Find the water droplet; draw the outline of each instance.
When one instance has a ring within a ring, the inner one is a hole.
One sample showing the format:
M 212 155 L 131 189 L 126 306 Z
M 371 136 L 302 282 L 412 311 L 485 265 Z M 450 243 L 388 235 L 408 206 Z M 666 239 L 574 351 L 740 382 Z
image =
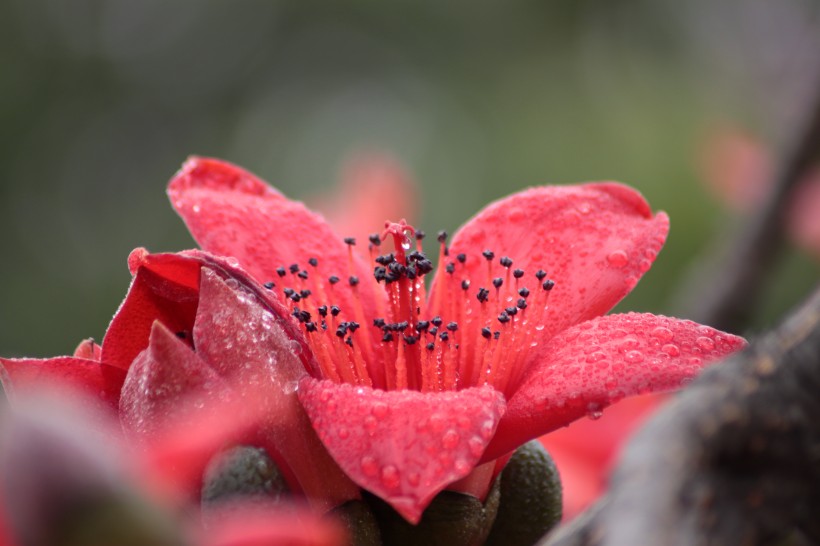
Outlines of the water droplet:
M 488 440 L 492 438 L 494 433 L 494 424 L 492 420 L 487 420 L 482 423 L 479 430 L 480 434 L 484 440 Z
M 450 429 L 443 435 L 442 440 L 442 446 L 446 449 L 453 449 L 458 446 L 459 441 L 460 437 L 458 433 L 454 430 Z
M 539 331 L 543 331 L 545 326 L 542 324 L 540 324 L 535 326 L 535 330 L 541 332 Z
M 435 413 L 429 417 L 428 423 L 430 430 L 435 433 L 439 433 L 443 431 L 445 424 L 445 418 L 441 414 Z
M 293 340 L 289 342 L 289 347 L 291 351 L 293 354 L 298 356 L 302 351 L 302 347 L 301 343 L 295 340 Z
M 472 467 L 467 460 L 459 458 L 455 460 L 454 466 L 455 470 L 460 474 L 465 474 L 469 473 Z
M 605 387 L 609 390 L 615 389 L 618 385 L 618 382 L 616 378 L 612 376 L 608 376 L 605 381 Z
M 483 453 L 485 445 L 479 437 L 473 436 L 468 440 L 468 444 L 471 454 L 476 457 L 480 457 Z
M 587 417 L 592 420 L 598 420 L 602 415 L 602 408 L 600 404 L 595 402 L 590 402 L 587 406 Z
M 602 361 L 606 358 L 606 354 L 600 351 L 596 351 L 586 357 L 586 363 L 593 363 Z
M 349 431 L 346 427 L 342 426 L 337 430 L 337 434 L 339 438 L 343 439 L 347 439 L 349 436 Z
M 194 213 L 199 213 L 201 210 L 201 206 L 198 204 L 194 204 L 196 205 L 193 205 L 192 209 Z
M 374 416 L 370 415 L 364 419 L 364 426 L 367 432 L 371 434 L 375 433 L 378 427 L 378 422 Z
M 617 250 L 612 252 L 607 256 L 607 260 L 610 265 L 617 268 L 622 268 L 626 266 L 628 262 L 628 257 L 625 251 L 621 250 Z
M 361 466 L 362 470 L 366 476 L 373 477 L 378 474 L 378 465 L 375 459 L 371 456 L 364 456 L 361 461 Z
M 378 402 L 371 408 L 371 412 L 373 416 L 379 419 L 384 419 L 388 415 L 390 410 L 387 404 L 383 402 Z
M 624 340 L 620 345 L 620 351 L 628 351 L 637 348 L 640 344 L 638 340 L 635 336 L 627 336 Z
M 672 357 L 680 356 L 680 349 L 677 345 L 673 344 L 665 344 L 661 350 L 666 354 Z
M 292 394 L 298 391 L 299 386 L 299 382 L 297 381 L 291 381 L 284 384 L 283 388 L 283 392 L 286 394 Z
M 231 266 L 234 267 L 238 267 L 239 265 L 239 261 L 237 258 L 233 257 L 227 257 L 226 259 L 226 263 Z
M 697 346 L 706 351 L 710 351 L 714 350 L 715 346 L 715 342 L 711 338 L 702 336 L 696 339 Z
M 699 357 L 691 357 L 688 359 L 688 363 L 693 366 L 698 367 L 702 365 L 703 361 L 703 359 Z
M 398 469 L 393 465 L 387 465 L 382 468 L 381 473 L 381 478 L 382 484 L 386 487 L 390 489 L 397 489 L 400 485 L 400 475 Z
M 672 340 L 674 336 L 673 332 L 668 328 L 660 326 L 653 329 L 650 335 L 653 337 L 665 342 Z
M 577 208 L 580 213 L 585 215 L 590 213 L 592 208 L 590 204 L 588 202 L 584 202 L 579 205 L 578 206 Z
M 639 351 L 633 350 L 627 352 L 624 357 L 625 360 L 630 363 L 635 364 L 639 363 L 644 361 L 644 355 Z
M 407 480 L 409 485 L 413 487 L 417 487 L 420 484 L 421 478 L 420 474 L 417 472 L 409 472 L 407 476 Z

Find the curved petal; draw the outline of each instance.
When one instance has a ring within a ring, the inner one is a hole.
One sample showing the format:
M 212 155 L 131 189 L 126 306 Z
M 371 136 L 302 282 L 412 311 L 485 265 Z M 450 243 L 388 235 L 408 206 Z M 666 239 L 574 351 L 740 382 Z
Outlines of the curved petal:
M 479 286 L 491 289 L 489 277 L 506 278 L 506 287 L 511 283 L 509 271 L 498 262 L 504 255 L 512 259 L 512 269 L 519 268 L 526 272 L 516 285 L 531 289 L 529 314 L 548 305 L 538 320 L 544 327 L 537 336 L 543 340 L 572 325 L 605 313 L 633 289 L 638 280 L 649 268 L 664 242 L 668 231 L 668 218 L 663 212 L 653 216 L 647 203 L 637 191 L 617 183 L 598 183 L 574 186 L 553 186 L 532 188 L 491 204 L 460 228 L 452 240 L 450 255 L 466 254 L 465 264 L 456 264 L 456 276 L 470 280 L 474 289 Z M 555 284 L 546 302 L 535 272 L 543 269 Z M 445 310 L 447 294 L 435 294 L 441 285 L 447 291 L 441 268 L 437 275 L 430 301 L 442 300 Z M 490 272 L 482 253 L 486 249 L 495 253 Z M 491 316 L 510 304 L 505 301 Z
M 280 325 L 301 348 L 300 357 L 306 369 L 318 374 L 317 367 L 307 347 L 307 343 L 297 326 L 289 318 L 289 312 L 276 297 L 228 259 L 195 250 L 176 253 L 149 254 L 145 249 L 137 248 L 129 256 L 129 268 L 135 276 L 128 293 L 108 328 L 102 346 L 102 358 L 105 362 L 127 369 L 136 356 L 148 345 L 148 339 L 154 321 L 158 320 L 174 332 L 181 332 L 189 336 L 192 332 L 199 299 L 200 270 L 206 266 L 224 279 L 231 279 L 259 301 L 267 309 L 275 316 L 281 318 Z
M 274 281 L 283 288 L 309 289 L 316 305 L 338 305 L 345 320 L 363 322 L 376 316 L 376 298 L 386 299 L 385 293 L 376 283 L 367 265 L 356 253 L 352 253 L 322 217 L 308 210 L 302 203 L 286 199 L 273 190 L 263 191 L 256 181 L 249 189 L 246 185 L 233 183 L 233 178 L 223 175 L 226 170 L 235 169 L 240 180 L 248 174 L 233 165 L 212 159 L 191 158 L 170 182 L 168 193 L 174 207 L 185 222 L 194 238 L 204 250 L 217 254 L 236 258 L 248 272 L 261 282 Z M 275 270 L 280 267 L 288 268 L 294 264 L 307 275 L 307 279 L 297 278 L 296 273 L 289 273 L 280 280 Z M 363 281 L 353 290 L 347 281 L 352 275 Z M 333 286 L 327 281 L 332 275 L 344 280 Z M 210 176 L 213 169 L 219 170 L 219 176 Z M 309 265 L 310 259 L 315 259 L 317 265 Z M 363 313 L 356 313 L 359 306 L 363 309 Z
M 513 450 L 524 442 L 567 424 L 585 415 L 595 418 L 608 405 L 626 396 L 653 391 L 674 390 L 694 378 L 702 367 L 744 347 L 746 342 L 741 338 L 689 321 L 648 314 L 629 313 L 602 317 L 579 324 L 560 333 L 537 351 L 535 362 L 508 403 L 508 409 L 483 459 L 488 460 Z
M 121 422 L 124 430 L 134 439 L 145 440 L 165 431 L 170 423 L 178 424 L 184 416 L 203 408 L 210 399 L 219 399 L 227 393 L 228 387 L 218 374 L 197 356 L 190 347 L 159 322 L 155 321 L 152 328 L 148 348 L 138 355 L 129 370 L 123 387 L 119 405 Z
M 72 357 L 57 357 L 48 359 L 10 359 L 0 358 L 0 373 L 0 380 L 7 376 L 8 385 L 3 381 L 5 387 L 11 396 L 33 389 L 45 387 L 64 387 L 75 388 L 95 399 L 100 401 L 107 411 L 118 407 L 120 392 L 126 375 L 124 370 L 94 360 Z
M 268 434 L 261 434 L 261 440 L 282 456 L 310 500 L 325 510 L 358 495 L 358 491 L 333 461 L 314 432 L 296 394 L 299 379 L 308 376 L 299 355 L 303 347 L 282 329 L 282 322 L 262 306 L 259 299 L 240 289 L 236 290 L 209 268 L 203 268 L 200 286 L 200 302 L 193 333 L 197 354 L 223 377 L 234 390 L 244 398 L 264 404 L 266 419 L 263 425 Z
M 300 383 L 299 396 L 317 433 L 336 461 L 353 481 L 385 500 L 412 524 L 418 522 L 425 508 L 436 494 L 453 482 L 466 476 L 472 471 L 494 433 L 505 407 L 502 394 L 489 387 L 471 388 L 466 390 L 425 393 L 410 390 L 384 391 L 344 384 L 308 379 Z

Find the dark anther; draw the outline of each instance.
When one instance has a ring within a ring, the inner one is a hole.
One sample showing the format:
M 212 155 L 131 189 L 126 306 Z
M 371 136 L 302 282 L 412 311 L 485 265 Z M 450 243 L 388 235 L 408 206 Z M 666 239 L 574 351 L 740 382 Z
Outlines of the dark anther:
M 496 340 L 498 340 L 500 336 L 501 331 L 495 331 L 493 334 L 493 338 Z
M 345 324 L 344 323 L 340 325 L 339 326 L 336 331 L 335 334 L 337 337 L 342 338 L 347 334 L 347 329 Z
M 348 346 L 353 347 L 352 337 L 348 336 L 345 340 L 345 342 Z
M 551 291 L 555 284 L 555 282 L 554 281 L 547 279 L 549 280 L 544 281 L 542 285 L 542 288 L 547 291 Z
M 359 280 L 357 276 L 350 276 L 349 278 L 349 282 L 350 286 L 356 286 L 359 284 Z
M 340 312 L 340 308 L 338 306 L 334 305 L 330 308 L 331 315 L 334 317 L 338 316 Z
M 421 240 L 426 236 L 425 232 L 421 230 L 416 230 L 415 233 L 415 239 L 420 241 Z
M 300 310 L 297 319 L 301 322 L 305 322 L 305 323 L 310 321 L 311 316 L 310 312 L 309 312 L 305 310 Z
M 450 274 L 454 273 L 455 269 L 455 264 L 451 262 L 446 265 L 445 269 L 448 274 Z
M 448 332 L 444 331 L 440 333 L 439 336 L 442 341 L 447 341 L 449 340 L 449 336 Z
M 547 274 L 544 270 L 540 269 L 535 273 L 536 278 L 540 281 L 541 281 L 545 278 Z
M 289 269 L 292 274 L 298 273 L 300 269 L 298 264 L 294 263 L 289 266 Z
M 187 337 L 187 333 L 184 331 L 177 331 L 175 335 L 180 339 L 186 339 Z
M 500 263 L 503 267 L 507 268 L 511 267 L 513 263 L 512 259 L 506 256 L 505 256 L 501 258 L 500 259 Z
M 513 274 L 514 278 L 519 279 L 523 277 L 524 273 L 525 272 L 521 269 L 515 269 L 513 272 Z
M 405 341 L 408 345 L 414 345 L 417 340 L 416 336 L 408 335 L 403 336 L 403 337 Z
M 422 320 L 417 323 L 416 328 L 419 332 L 427 330 L 429 326 L 429 321 Z
M 329 277 L 328 280 L 331 285 L 334 285 L 340 281 L 339 277 L 333 275 Z
M 386 276 L 386 270 L 384 267 L 380 266 L 376 266 L 374 269 L 374 276 L 378 283 L 379 282 L 385 280 Z
M 505 312 L 510 316 L 514 316 L 518 313 L 518 308 L 514 306 L 510 306 L 510 307 L 505 308 Z
M 499 288 L 501 287 L 503 283 L 503 279 L 500 277 L 496 278 L 495 277 L 492 281 L 493 286 L 498 289 Z
M 267 289 L 270 290 L 274 288 L 275 287 L 275 283 L 271 281 L 268 281 L 270 282 L 266 282 L 263 286 Z
M 386 266 L 392 262 L 394 261 L 394 257 L 393 253 L 389 253 L 384 255 L 378 256 L 375 260 L 375 262 L 384 266 Z
M 454 332 L 458 330 L 458 324 L 455 322 L 449 322 L 447 325 L 447 329 L 452 332 Z
M 348 327 L 351 333 L 355 332 L 360 326 L 360 324 L 354 321 L 352 321 L 348 323 Z
M 433 270 L 433 265 L 431 261 L 425 258 L 420 260 L 416 264 L 416 268 L 419 275 L 423 275 L 429 273 Z
M 435 346 L 436 345 L 432 342 L 431 342 L 426 345 L 427 350 L 433 350 Z
M 487 249 L 482 252 L 482 255 L 489 261 L 493 259 L 495 255 L 491 250 Z
M 326 305 L 322 305 L 317 308 L 317 310 L 320 316 L 325 317 L 327 316 L 327 313 L 328 309 Z
M 388 265 L 388 269 L 392 275 L 398 278 L 404 275 L 406 270 L 406 266 L 398 262 L 393 261 Z
M 383 328 L 386 324 L 385 319 L 381 318 L 377 318 L 373 319 L 373 325 L 379 328 Z
M 292 296 L 295 292 L 292 288 L 287 287 L 283 289 L 283 292 L 286 297 L 288 297 Z
M 407 267 L 406 272 L 406 276 L 409 280 L 413 280 L 417 277 L 416 267 L 411 265 Z
M 406 258 L 408 263 L 412 261 L 414 262 L 426 258 L 424 254 L 418 251 L 415 250 L 408 254 L 407 254 Z
M 489 292 L 490 291 L 485 288 L 479 288 L 479 290 L 476 297 L 477 297 L 478 301 L 482 303 L 488 301 L 489 296 Z
M 509 322 L 510 318 L 508 314 L 504 311 L 502 311 L 497 317 L 499 322 L 503 324 Z
M 517 304 L 516 304 L 518 308 L 523 310 L 524 309 L 527 307 L 527 303 L 525 299 L 521 298 L 517 301 Z
M 396 327 L 397 331 L 402 331 L 406 330 L 409 326 L 409 322 L 407 321 L 401 321 L 403 322 L 396 323 Z
M 524 298 L 528 297 L 530 293 L 529 289 L 525 287 L 522 287 L 518 292 L 521 297 Z
M 383 342 L 389 342 L 393 340 L 393 335 L 392 333 L 388 331 L 387 333 L 386 331 L 382 339 Z
M 303 299 L 308 297 L 312 294 L 311 290 L 307 289 L 305 289 L 300 291 L 300 295 Z
M 302 299 L 300 295 L 300 294 L 294 292 L 294 293 L 289 296 L 289 298 L 293 301 L 298 303 Z
M 285 276 L 286 274 L 286 269 L 283 267 L 281 266 L 276 269 L 276 273 L 281 277 Z
M 379 234 L 377 233 L 373 233 L 369 235 L 369 239 L 370 243 L 374 246 L 380 246 L 381 242 L 381 239 Z
M 310 257 L 308 261 L 309 265 L 316 267 L 318 266 L 318 259 L 314 257 Z
M 466 260 L 466 254 L 462 253 L 459 253 L 456 257 L 456 258 L 460 263 L 464 264 Z
M 306 280 L 308 277 L 308 272 L 305 270 L 303 270 L 298 273 L 298 277 L 304 280 Z
M 466 280 L 462 280 L 461 284 L 461 288 L 466 291 L 469 287 L 470 285 L 470 281 L 465 279 Z
M 489 339 L 491 336 L 491 332 L 490 328 L 486 327 L 483 327 L 481 330 L 481 334 L 485 339 Z
M 441 326 L 443 321 L 442 320 L 440 316 L 433 317 L 430 321 L 434 326 L 439 327 Z
M 344 243 L 348 245 L 352 246 L 356 244 L 356 242 L 355 238 L 351 237 L 345 237 L 343 240 Z
M 434 336 L 438 333 L 438 327 L 434 326 L 430 328 L 429 329 L 428 333 Z
M 437 237 L 438 242 L 443 243 L 446 241 L 448 235 L 446 231 L 442 230 L 438 232 Z
M 322 320 L 321 323 L 321 328 L 326 331 L 328 327 L 327 324 L 328 323 L 324 320 Z
M 305 327 L 308 332 L 313 332 L 317 331 L 317 327 L 315 323 L 313 322 L 307 322 L 306 324 L 305 322 Z

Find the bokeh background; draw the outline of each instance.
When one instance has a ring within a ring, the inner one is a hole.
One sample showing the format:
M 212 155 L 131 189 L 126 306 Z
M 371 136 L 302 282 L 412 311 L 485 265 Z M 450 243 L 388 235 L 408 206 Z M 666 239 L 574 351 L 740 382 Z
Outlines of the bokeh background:
M 705 0 L 506 2 L 322 2 L 311 0 L 281 2 L 202 0 L 3 0 L 0 9 L 0 352 L 4 356 L 69 354 L 84 337 L 100 338 L 129 285 L 126 256 L 137 245 L 164 252 L 194 246 L 163 194 L 168 179 L 189 154 L 214 155 L 244 165 L 293 197 L 328 202 L 349 161 L 363 153 L 384 154 L 400 163 L 418 187 L 418 227 L 453 230 L 487 202 L 530 185 L 615 178 L 633 185 L 673 218 L 670 239 L 655 266 L 623 306 L 630 309 L 681 314 L 698 289 L 685 282 L 702 257 L 754 213 L 754 204 L 733 209 L 719 188 L 735 167 L 754 180 L 761 156 L 775 156 L 800 123 L 820 75 L 820 25 L 816 0 Z M 765 293 L 765 303 L 752 324 L 763 329 L 806 294 L 818 277 L 817 254 L 791 247 Z M 726 136 L 747 138 L 756 153 L 740 168 L 731 152 L 724 152 Z M 740 196 L 761 191 L 751 180 Z

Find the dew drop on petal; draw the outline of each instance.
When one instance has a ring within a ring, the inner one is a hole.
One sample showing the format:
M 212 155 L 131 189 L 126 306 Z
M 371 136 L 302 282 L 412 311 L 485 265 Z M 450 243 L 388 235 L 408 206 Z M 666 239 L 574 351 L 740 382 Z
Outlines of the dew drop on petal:
M 587 417 L 592 420 L 598 420 L 602 415 L 602 409 L 600 404 L 592 402 L 587 405 Z
M 451 429 L 446 432 L 442 438 L 442 446 L 446 449 L 453 449 L 458 446 L 459 441 L 460 437 L 457 431 Z
M 644 355 L 640 351 L 632 350 L 624 354 L 624 358 L 628 363 L 636 364 L 644 361 Z
M 705 351 L 710 351 L 714 350 L 715 346 L 715 342 L 709 337 L 701 336 L 696 339 L 696 343 L 698 347 Z
M 470 438 L 468 442 L 469 449 L 473 456 L 479 457 L 483 454 L 485 445 L 483 441 L 475 436 Z
M 660 341 L 667 342 L 672 340 L 674 336 L 673 332 L 668 328 L 660 326 L 653 329 L 650 335 L 655 338 L 659 339 Z
M 373 477 L 377 475 L 379 470 L 378 465 L 375 459 L 371 456 L 364 456 L 361 461 L 361 467 L 364 474 L 370 477 Z
M 431 431 L 435 433 L 438 433 L 442 431 L 445 425 L 445 419 L 441 414 L 435 413 L 431 415 L 428 421 L 428 425 Z
M 387 404 L 382 402 L 378 402 L 372 407 L 371 412 L 375 418 L 380 419 L 384 419 L 389 413 L 389 408 Z
M 381 471 L 381 478 L 382 484 L 386 487 L 390 489 L 397 489 L 400 485 L 400 475 L 397 467 L 391 464 L 383 467 Z
M 347 439 L 349 436 L 349 431 L 346 427 L 342 426 L 337 430 L 337 434 L 340 439 Z
M 454 466 L 455 470 L 460 474 L 468 474 L 472 467 L 467 460 L 459 458 L 455 460 Z
M 666 354 L 672 357 L 680 356 L 680 349 L 677 345 L 669 343 L 663 346 L 661 350 Z
M 612 252 L 607 256 L 607 260 L 610 265 L 617 268 L 622 268 L 626 266 L 628 262 L 628 257 L 625 251 L 621 250 L 617 250 Z

